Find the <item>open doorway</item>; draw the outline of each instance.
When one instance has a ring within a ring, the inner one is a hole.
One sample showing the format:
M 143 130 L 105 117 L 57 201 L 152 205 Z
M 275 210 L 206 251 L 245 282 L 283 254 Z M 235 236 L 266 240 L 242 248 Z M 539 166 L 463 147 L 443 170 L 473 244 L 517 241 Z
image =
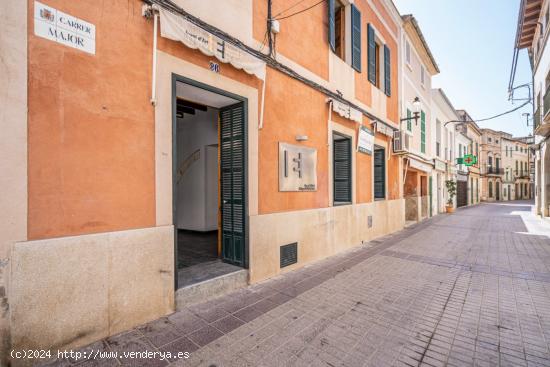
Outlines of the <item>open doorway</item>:
M 177 288 L 183 288 L 246 268 L 246 186 L 245 131 L 246 101 L 239 97 L 189 80 L 176 78 L 174 91 L 174 178 L 174 223 L 176 231 L 175 242 L 177 274 L 176 284 Z

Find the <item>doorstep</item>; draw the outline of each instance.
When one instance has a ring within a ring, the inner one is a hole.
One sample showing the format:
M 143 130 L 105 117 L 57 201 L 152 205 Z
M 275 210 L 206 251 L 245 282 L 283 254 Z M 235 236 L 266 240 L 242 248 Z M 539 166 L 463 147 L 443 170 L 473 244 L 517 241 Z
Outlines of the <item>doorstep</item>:
M 187 272 L 187 269 L 178 271 L 179 284 L 184 286 L 176 290 L 175 295 L 176 310 L 181 310 L 191 305 L 208 301 L 247 286 L 248 284 L 248 271 L 249 270 L 219 261 L 201 265 L 201 272 L 207 276 L 197 275 L 201 280 L 197 282 L 186 282 L 185 278 L 197 277 L 196 273 Z

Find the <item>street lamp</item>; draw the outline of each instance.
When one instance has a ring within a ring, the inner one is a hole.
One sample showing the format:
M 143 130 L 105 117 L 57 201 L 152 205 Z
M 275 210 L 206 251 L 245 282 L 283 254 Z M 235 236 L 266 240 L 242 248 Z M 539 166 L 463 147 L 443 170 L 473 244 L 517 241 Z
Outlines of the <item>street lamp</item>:
M 411 117 L 407 117 L 400 120 L 401 122 L 403 121 L 407 121 L 413 119 L 415 120 L 415 125 L 417 125 L 418 121 L 419 116 L 420 118 L 421 107 L 421 103 L 419 97 L 415 97 L 412 104 L 413 106 L 413 116 Z

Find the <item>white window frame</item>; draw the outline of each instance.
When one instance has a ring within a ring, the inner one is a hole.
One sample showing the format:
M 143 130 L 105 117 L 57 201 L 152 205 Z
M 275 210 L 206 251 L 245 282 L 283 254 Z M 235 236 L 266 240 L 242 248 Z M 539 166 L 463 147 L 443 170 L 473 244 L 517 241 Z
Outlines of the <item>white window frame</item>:
M 379 66 L 378 68 L 379 70 L 378 80 L 380 81 L 379 85 L 372 84 L 379 90 L 384 93 L 385 89 L 385 73 L 384 46 L 388 44 L 382 35 L 380 31 L 371 23 L 370 25 L 374 30 L 375 38 L 374 40 L 379 49 L 379 56 L 377 62 Z M 368 48 L 367 50 L 367 56 L 368 54 Z M 367 67 L 368 70 L 368 64 Z M 391 64 L 390 67 L 391 69 Z

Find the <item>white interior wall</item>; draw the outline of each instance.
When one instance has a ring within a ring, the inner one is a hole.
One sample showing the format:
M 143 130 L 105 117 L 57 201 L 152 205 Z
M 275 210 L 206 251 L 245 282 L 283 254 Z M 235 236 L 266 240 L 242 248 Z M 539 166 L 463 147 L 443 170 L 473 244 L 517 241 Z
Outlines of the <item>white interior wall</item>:
M 177 198 L 177 225 L 178 229 L 201 231 L 217 230 L 218 195 L 217 191 L 218 175 L 217 146 L 218 134 L 217 130 L 218 120 L 218 109 L 208 107 L 207 111 L 196 111 L 195 115 L 185 114 L 184 118 L 177 120 L 177 149 L 178 171 Z M 190 163 L 180 177 L 180 170 L 184 162 L 198 150 L 198 155 Z

